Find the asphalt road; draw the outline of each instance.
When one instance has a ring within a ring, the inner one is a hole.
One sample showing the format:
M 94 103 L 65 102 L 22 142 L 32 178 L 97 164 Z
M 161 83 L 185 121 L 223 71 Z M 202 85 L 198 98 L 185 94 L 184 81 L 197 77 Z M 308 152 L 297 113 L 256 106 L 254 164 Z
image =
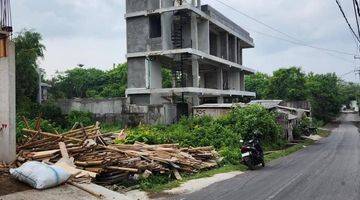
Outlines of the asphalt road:
M 353 114 L 345 114 L 340 119 L 341 123 L 337 128 L 333 129 L 332 135 L 322 140 L 315 144 L 289 156 L 275 161 L 269 164 L 266 168 L 255 171 L 247 172 L 232 179 L 214 184 L 200 191 L 184 196 L 177 196 L 169 199 L 200 200 L 200 199 L 213 200 L 360 200 L 360 146 L 359 133 L 357 128 L 352 121 L 358 121 L 359 117 Z

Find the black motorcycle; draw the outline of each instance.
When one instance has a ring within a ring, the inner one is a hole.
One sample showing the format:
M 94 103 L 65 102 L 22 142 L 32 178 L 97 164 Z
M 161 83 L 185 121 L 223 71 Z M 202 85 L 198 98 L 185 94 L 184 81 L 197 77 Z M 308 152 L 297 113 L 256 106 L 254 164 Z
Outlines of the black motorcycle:
M 242 157 L 242 161 L 250 170 L 254 170 L 256 166 L 260 165 L 261 163 L 262 167 L 265 167 L 265 164 L 263 150 L 261 146 L 259 138 L 255 137 L 255 138 L 244 143 L 241 149 Z

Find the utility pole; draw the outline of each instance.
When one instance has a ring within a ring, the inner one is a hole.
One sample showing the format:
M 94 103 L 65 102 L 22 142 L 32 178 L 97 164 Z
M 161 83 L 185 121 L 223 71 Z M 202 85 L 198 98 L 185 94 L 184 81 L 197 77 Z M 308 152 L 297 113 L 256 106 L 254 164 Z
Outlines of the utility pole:
M 357 67 L 354 71 L 356 76 L 359 75 L 359 80 L 360 78 L 360 67 Z M 354 56 L 355 61 L 356 60 L 360 60 L 360 56 Z

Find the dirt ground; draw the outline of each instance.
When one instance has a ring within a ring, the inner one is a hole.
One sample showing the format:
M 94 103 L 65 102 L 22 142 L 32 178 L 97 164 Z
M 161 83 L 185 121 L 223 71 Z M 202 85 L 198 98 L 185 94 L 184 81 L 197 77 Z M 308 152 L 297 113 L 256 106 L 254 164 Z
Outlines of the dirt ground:
M 33 189 L 31 187 L 24 184 L 14 179 L 8 174 L 1 174 L 0 172 L 0 200 L 1 200 L 1 196 L 24 191 Z

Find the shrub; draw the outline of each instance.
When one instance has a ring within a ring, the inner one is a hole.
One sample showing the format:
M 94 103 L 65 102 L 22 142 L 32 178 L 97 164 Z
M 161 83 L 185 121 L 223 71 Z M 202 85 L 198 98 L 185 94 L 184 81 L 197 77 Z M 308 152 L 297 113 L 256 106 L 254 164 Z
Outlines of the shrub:
M 240 134 L 243 139 L 246 140 L 252 139 L 254 135 L 253 135 L 255 131 L 259 131 L 262 135 L 262 141 L 266 144 L 279 142 L 282 133 L 281 128 L 277 123 L 275 113 L 270 112 L 261 105 L 252 105 L 245 108 L 235 108 L 230 114 L 230 119 L 234 127 L 234 131 Z
M 42 131 L 47 132 L 54 133 L 58 132 L 62 132 L 62 130 L 60 126 L 56 125 L 56 123 L 51 123 L 50 121 L 46 120 L 41 120 L 40 126 Z M 17 124 L 16 129 L 16 133 L 17 141 L 20 142 L 24 139 L 22 131 L 23 129 L 27 128 L 25 123 L 19 115 L 16 118 Z M 28 122 L 31 129 L 35 129 L 37 119 L 29 119 Z
M 295 139 L 300 139 L 303 134 L 304 136 L 305 132 L 309 131 L 309 128 L 312 127 L 312 123 L 310 118 L 306 117 L 305 117 L 301 119 L 295 127 L 293 131 L 293 135 Z
M 63 128 L 66 128 L 67 124 L 66 122 L 65 115 L 63 115 L 61 109 L 58 107 L 53 103 L 51 103 L 41 104 L 39 112 L 42 113 L 42 118 L 47 120 L 52 123 L 54 123 Z
M 89 126 L 95 123 L 94 122 L 92 119 L 92 115 L 94 115 L 90 112 L 75 111 L 71 111 L 67 117 L 67 121 L 69 126 L 71 126 L 77 122 L 82 123 L 84 127 L 85 126 Z
M 141 126 L 129 130 L 125 143 L 144 142 L 148 144 L 177 143 L 184 147 L 212 146 L 219 151 L 224 158 L 224 162 L 227 163 L 238 164 L 241 156 L 240 151 L 241 146 L 240 142 L 241 138 L 248 139 L 252 138 L 252 135 L 255 130 L 260 130 L 263 134 L 263 144 L 275 146 L 282 145 L 281 132 L 280 126 L 276 124 L 275 114 L 269 113 L 266 109 L 259 105 L 255 105 L 244 108 L 236 108 L 229 114 L 219 118 L 215 119 L 207 116 L 203 117 L 195 117 L 183 118 L 176 124 L 169 126 L 148 126 L 150 125 Z

